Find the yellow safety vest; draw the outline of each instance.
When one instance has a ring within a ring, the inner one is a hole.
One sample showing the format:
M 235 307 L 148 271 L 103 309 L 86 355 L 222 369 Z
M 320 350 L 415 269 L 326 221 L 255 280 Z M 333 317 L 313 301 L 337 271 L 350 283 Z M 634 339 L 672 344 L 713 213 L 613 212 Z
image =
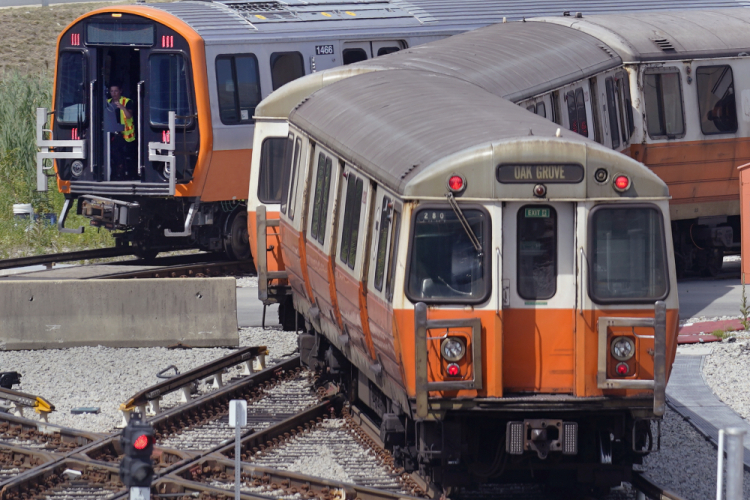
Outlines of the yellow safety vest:
M 121 123 L 123 123 L 125 127 L 123 133 L 123 137 L 126 142 L 133 142 L 135 139 L 135 130 L 133 120 L 132 118 L 126 118 L 123 110 L 120 110 L 121 118 Z M 130 99 L 121 96 L 120 103 L 122 106 L 126 106 Z M 111 99 L 108 99 L 108 102 L 111 102 Z

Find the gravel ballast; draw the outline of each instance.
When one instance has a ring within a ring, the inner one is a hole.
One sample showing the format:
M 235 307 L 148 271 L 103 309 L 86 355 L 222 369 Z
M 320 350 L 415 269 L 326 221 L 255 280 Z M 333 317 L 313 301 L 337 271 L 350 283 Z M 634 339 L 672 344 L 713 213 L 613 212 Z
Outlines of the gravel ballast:
M 3 371 L 16 371 L 22 374 L 20 387 L 14 385 L 14 389 L 40 396 L 55 404 L 56 410 L 47 417 L 50 423 L 86 431 L 104 433 L 111 432 L 123 420 L 118 406 L 137 392 L 161 381 L 155 374 L 173 364 L 182 372 L 189 370 L 231 353 L 232 349 L 212 348 L 204 349 L 128 348 L 111 348 L 99 346 L 52 350 L 0 351 L 0 366 Z M 240 343 L 241 347 L 263 345 L 268 347 L 267 365 L 272 365 L 294 354 L 297 347 L 296 332 L 284 332 L 277 329 L 245 328 L 240 331 Z M 100 414 L 71 415 L 71 410 L 77 407 L 100 407 Z M 166 408 L 178 396 L 174 394 L 164 399 Z M 25 410 L 24 416 L 28 418 L 39 418 L 32 410 Z

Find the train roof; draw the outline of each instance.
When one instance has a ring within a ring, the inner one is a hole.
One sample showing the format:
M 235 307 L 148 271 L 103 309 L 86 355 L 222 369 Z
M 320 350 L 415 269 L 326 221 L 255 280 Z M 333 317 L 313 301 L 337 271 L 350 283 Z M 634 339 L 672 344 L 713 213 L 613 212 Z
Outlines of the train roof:
M 553 17 L 538 19 L 543 22 L 566 26 L 591 34 L 616 51 L 625 62 L 677 59 L 694 59 L 720 57 L 733 57 L 750 52 L 750 9 L 744 8 L 695 10 L 678 10 L 667 12 L 637 13 L 624 13 L 616 15 L 599 15 L 585 16 L 580 19 L 565 17 Z
M 495 179 L 495 165 L 502 163 L 578 163 L 588 168 L 604 167 L 628 174 L 635 180 L 630 196 L 666 198 L 668 193 L 665 183 L 640 163 L 567 130 L 559 138 L 557 125 L 463 80 L 430 72 L 409 70 L 392 70 L 360 74 L 321 89 L 298 106 L 288 118 L 291 123 L 393 191 L 406 197 L 438 197 L 444 195 L 447 177 L 457 170 L 468 179 L 464 198 L 515 198 L 532 197 L 531 187 L 520 195 L 517 185 L 501 185 Z M 621 197 L 609 186 L 603 187 L 593 182 L 593 169 L 584 182 L 576 184 L 557 184 L 549 187 L 550 198 Z
M 437 31 L 460 31 L 508 20 L 519 20 L 525 17 L 561 15 L 565 12 L 580 10 L 587 14 L 701 8 L 738 7 L 744 4 L 739 0 L 687 0 L 679 2 L 675 0 L 624 0 L 617 2 L 602 0 L 570 2 L 559 0 L 548 0 L 544 2 L 519 2 L 515 0 L 465 0 L 456 2 L 441 0 L 295 0 L 273 1 L 219 0 L 212 1 L 188 0 L 179 2 L 146 4 L 150 8 L 167 12 L 185 22 L 203 38 L 206 44 L 234 42 L 293 33 L 312 37 L 329 35 L 333 32 L 373 29 L 398 29 L 402 33 L 404 28 L 413 27 L 423 32 L 432 27 Z

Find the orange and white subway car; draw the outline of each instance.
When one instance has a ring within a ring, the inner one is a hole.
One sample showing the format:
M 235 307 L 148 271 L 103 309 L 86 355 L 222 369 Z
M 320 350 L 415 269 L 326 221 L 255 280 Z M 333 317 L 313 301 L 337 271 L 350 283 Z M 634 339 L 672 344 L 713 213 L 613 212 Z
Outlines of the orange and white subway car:
M 350 395 L 364 403 L 381 426 L 381 437 L 402 466 L 443 487 L 490 481 L 547 480 L 554 485 L 574 481 L 587 488 L 606 488 L 629 478 L 633 464 L 657 448 L 656 424 L 665 411 L 665 388 L 676 349 L 678 305 L 669 213 L 667 185 L 642 164 L 572 132 L 461 79 L 425 71 L 389 70 L 358 74 L 319 89 L 297 106 L 289 117 L 288 149 L 283 173 L 280 226 L 282 253 L 295 309 L 300 315 L 300 350 L 303 362 L 349 381 Z

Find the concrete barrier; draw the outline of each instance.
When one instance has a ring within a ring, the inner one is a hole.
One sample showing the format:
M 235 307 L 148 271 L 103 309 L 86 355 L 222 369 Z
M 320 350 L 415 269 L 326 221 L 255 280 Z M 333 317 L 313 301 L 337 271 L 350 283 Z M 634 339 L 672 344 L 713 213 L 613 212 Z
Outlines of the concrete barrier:
M 0 350 L 60 348 L 82 346 L 137 347 L 171 346 L 180 343 L 186 346 L 200 347 L 239 346 L 236 307 L 235 278 L 172 278 L 168 279 L 107 280 L 0 281 Z

